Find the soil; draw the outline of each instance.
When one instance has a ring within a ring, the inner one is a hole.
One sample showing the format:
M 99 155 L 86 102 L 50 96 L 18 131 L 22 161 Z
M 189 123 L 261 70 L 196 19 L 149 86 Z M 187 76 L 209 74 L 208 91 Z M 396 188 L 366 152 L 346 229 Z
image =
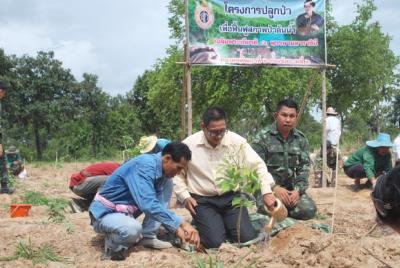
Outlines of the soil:
M 58 166 L 52 165 L 28 165 L 29 178 L 17 181 L 17 191 L 12 195 L 0 195 L 0 257 L 13 256 L 19 241 L 31 241 L 34 246 L 49 245 L 57 255 L 67 258 L 71 263 L 50 262 L 46 264 L 36 264 L 37 267 L 175 267 L 196 267 L 196 261 L 202 260 L 208 265 L 211 261 L 223 263 L 225 267 L 244 267 L 250 265 L 254 267 L 386 267 L 400 267 L 400 236 L 392 227 L 377 220 L 375 211 L 369 196 L 371 189 L 364 189 L 358 192 L 353 192 L 350 186 L 352 181 L 343 175 L 339 176 L 336 194 L 333 188 L 310 188 L 308 192 L 316 202 L 319 210 L 316 220 L 300 222 L 292 227 L 282 231 L 264 243 L 240 249 L 230 244 L 223 244 L 218 252 L 210 254 L 191 253 L 175 248 L 161 251 L 135 247 L 130 250 L 127 258 L 124 262 L 101 261 L 100 257 L 102 252 L 104 239 L 92 230 L 87 212 L 72 214 L 67 208 L 65 221 L 61 223 L 50 222 L 46 206 L 33 206 L 28 217 L 18 218 L 9 218 L 9 204 L 22 202 L 25 191 L 38 191 L 50 197 L 73 198 L 74 194 L 68 189 L 68 178 L 70 174 L 84 167 L 89 163 L 64 163 Z M 9 261 L 0 261 L 0 267 L 33 267 L 32 260 L 17 259 Z M 312 223 L 323 223 L 330 226 L 334 215 L 333 235 L 311 228 Z M 191 215 L 184 209 L 175 206 L 174 210 L 189 221 Z

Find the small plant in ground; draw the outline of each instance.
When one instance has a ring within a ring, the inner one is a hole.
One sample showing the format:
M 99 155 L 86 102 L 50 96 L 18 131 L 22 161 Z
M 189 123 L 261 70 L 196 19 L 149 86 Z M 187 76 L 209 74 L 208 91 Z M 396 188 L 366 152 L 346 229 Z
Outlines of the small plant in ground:
M 48 205 L 49 220 L 53 222 L 58 223 L 63 222 L 65 219 L 65 214 L 64 216 L 65 210 L 65 209 L 68 205 L 68 201 L 62 198 L 57 198 L 49 200 Z
M 208 260 L 206 261 L 198 257 L 195 258 L 195 264 L 197 268 L 223 268 L 224 266 L 223 262 L 218 261 L 217 258 L 212 258 L 214 257 L 209 256 Z
M 74 233 L 75 231 L 75 225 L 70 222 L 66 222 L 64 225 L 65 228 L 67 233 L 70 234 Z
M 11 261 L 19 259 L 24 259 L 31 260 L 33 265 L 40 263 L 47 264 L 49 261 L 54 262 L 59 262 L 67 264 L 72 263 L 68 259 L 64 257 L 58 256 L 50 246 L 46 244 L 47 245 L 37 247 L 33 245 L 29 237 L 28 243 L 21 241 L 17 244 L 15 252 L 13 256 L 5 257 L 0 257 L 0 261 Z
M 241 156 L 245 155 L 241 152 L 245 149 L 243 144 L 239 148 L 235 148 L 229 152 L 228 152 L 226 157 L 221 168 L 224 174 L 224 177 L 218 179 L 218 183 L 220 187 L 223 192 L 235 191 L 239 190 L 244 193 L 255 195 L 255 193 L 261 189 L 261 184 L 259 180 L 258 175 L 255 168 L 248 167 L 246 160 Z M 240 221 L 242 214 L 243 208 L 249 208 L 253 206 L 254 202 L 250 200 L 244 195 L 241 195 L 234 198 L 232 202 L 232 206 L 239 208 L 239 215 L 237 223 L 238 240 L 238 244 L 240 247 Z
M 315 214 L 315 219 L 320 220 L 324 220 L 330 218 L 326 215 L 322 214 L 321 215 L 318 211 L 316 215 Z
M 31 191 L 29 191 L 25 193 L 24 198 L 24 202 L 30 204 L 37 206 L 46 205 L 48 206 L 49 220 L 52 222 L 58 223 L 64 221 L 65 219 L 65 209 L 68 205 L 68 201 L 62 198 L 50 198 L 39 192 Z
M 14 187 L 20 183 L 16 180 L 16 179 L 14 175 L 10 172 L 8 172 L 8 187 L 12 188 L 16 188 Z
M 25 203 L 31 204 L 36 206 L 47 205 L 49 201 L 47 197 L 42 193 L 34 191 L 27 191 L 26 193 L 25 191 L 24 197 L 23 199 Z

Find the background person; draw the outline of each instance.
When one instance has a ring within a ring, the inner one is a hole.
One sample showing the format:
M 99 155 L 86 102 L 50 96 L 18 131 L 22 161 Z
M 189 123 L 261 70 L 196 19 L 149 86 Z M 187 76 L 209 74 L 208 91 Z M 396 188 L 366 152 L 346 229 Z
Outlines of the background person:
M 346 175 L 354 180 L 354 190 L 360 190 L 360 182 L 362 178 L 367 178 L 366 187 L 375 187 L 377 177 L 384 172 L 389 172 L 392 168 L 392 163 L 390 149 L 393 145 L 390 138 L 390 135 L 385 133 L 379 133 L 376 140 L 367 141 L 365 146 L 356 151 L 348 158 L 344 164 L 344 171 Z
M 6 95 L 7 88 L 4 82 L 0 81 L 0 183 L 1 185 L 0 194 L 12 194 L 15 190 L 9 187 L 9 178 L 8 174 L 6 157 L 3 145 L 2 136 L 2 122 L 2 113 L 1 115 L 2 109 L 2 102 Z
M 14 176 L 19 176 L 19 175 L 24 169 L 21 156 L 20 155 L 18 150 L 17 150 L 16 146 L 12 145 L 5 151 L 6 156 L 7 166 L 8 168 Z

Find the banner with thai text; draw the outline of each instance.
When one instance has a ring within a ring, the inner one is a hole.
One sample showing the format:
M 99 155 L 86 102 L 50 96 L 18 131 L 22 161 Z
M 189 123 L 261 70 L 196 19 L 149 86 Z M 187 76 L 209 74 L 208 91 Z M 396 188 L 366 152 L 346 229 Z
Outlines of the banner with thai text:
M 313 67 L 326 64 L 325 19 L 325 0 L 187 0 L 189 36 L 189 60 L 191 64 L 222 65 L 270 65 L 304 67 Z

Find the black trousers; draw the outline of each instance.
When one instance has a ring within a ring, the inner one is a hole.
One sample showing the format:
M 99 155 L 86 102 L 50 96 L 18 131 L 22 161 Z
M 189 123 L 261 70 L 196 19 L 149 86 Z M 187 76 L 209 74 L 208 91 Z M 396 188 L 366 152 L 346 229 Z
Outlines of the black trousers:
M 349 177 L 353 179 L 360 178 L 366 178 L 366 174 L 364 168 L 362 164 L 357 164 L 355 165 L 346 167 L 346 166 L 343 167 L 345 174 Z
M 230 192 L 220 196 L 202 196 L 191 194 L 193 198 L 197 201 L 198 205 L 195 210 L 196 214 L 192 216 L 199 232 L 201 241 L 205 248 L 217 248 L 228 239 L 238 243 L 238 237 L 237 226 L 240 208 L 232 207 L 232 201 L 235 196 L 239 196 L 241 194 Z M 244 207 L 242 210 L 240 222 L 240 243 L 246 242 L 255 238 L 257 234 L 251 223 L 247 209 Z

